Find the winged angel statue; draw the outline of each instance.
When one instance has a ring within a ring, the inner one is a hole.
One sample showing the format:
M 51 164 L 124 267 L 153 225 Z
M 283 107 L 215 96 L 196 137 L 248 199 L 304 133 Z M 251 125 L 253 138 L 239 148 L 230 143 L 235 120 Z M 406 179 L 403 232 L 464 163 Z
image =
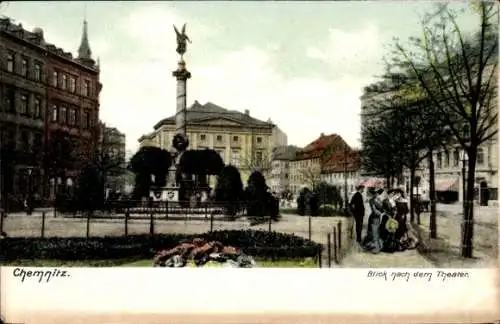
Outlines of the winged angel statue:
M 187 42 L 191 43 L 191 41 L 187 35 L 186 34 L 186 24 L 184 24 L 180 33 L 178 29 L 177 29 L 175 25 L 173 26 L 176 33 L 177 41 L 177 47 L 176 52 L 181 55 L 181 60 L 187 48 Z

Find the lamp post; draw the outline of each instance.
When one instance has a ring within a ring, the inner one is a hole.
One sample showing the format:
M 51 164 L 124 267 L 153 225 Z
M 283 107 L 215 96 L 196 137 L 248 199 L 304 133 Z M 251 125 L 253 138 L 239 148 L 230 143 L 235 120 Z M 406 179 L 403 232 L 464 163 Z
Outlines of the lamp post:
M 26 206 L 28 215 L 31 215 L 32 201 L 32 199 L 31 194 L 32 196 L 31 188 L 32 184 L 31 183 L 31 178 L 33 170 L 32 166 L 27 168 L 28 180 L 27 192 L 26 201 Z

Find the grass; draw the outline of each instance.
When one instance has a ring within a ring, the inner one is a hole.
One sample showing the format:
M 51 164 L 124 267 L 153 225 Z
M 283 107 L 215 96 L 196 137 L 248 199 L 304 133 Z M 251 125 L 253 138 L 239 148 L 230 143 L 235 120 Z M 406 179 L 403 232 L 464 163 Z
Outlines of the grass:
M 152 259 L 135 260 L 127 259 L 121 259 L 117 260 L 95 260 L 75 261 L 53 260 L 21 260 L 9 262 L 2 262 L 0 265 L 5 266 L 41 267 L 152 267 Z M 314 268 L 318 267 L 314 259 L 313 258 L 309 258 L 298 260 L 280 260 L 276 261 L 266 260 L 259 260 L 257 257 L 256 261 L 258 268 Z M 221 265 L 212 261 L 208 266 L 220 267 Z

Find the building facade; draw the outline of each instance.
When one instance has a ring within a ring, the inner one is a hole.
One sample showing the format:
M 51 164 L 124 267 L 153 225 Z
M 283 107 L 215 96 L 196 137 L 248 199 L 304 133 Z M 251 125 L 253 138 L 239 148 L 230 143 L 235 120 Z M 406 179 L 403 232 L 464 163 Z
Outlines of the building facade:
M 279 146 L 274 148 L 271 166 L 271 173 L 268 181 L 268 185 L 272 191 L 278 193 L 291 192 L 290 183 L 290 163 L 295 159 L 296 153 L 300 149 L 296 146 L 289 145 L 291 146 Z
M 443 148 L 437 151 L 433 155 L 433 159 L 435 170 L 435 178 L 436 192 L 438 200 L 445 200 L 462 202 L 464 196 L 463 163 L 462 158 L 463 154 L 463 150 L 458 144 L 451 142 Z M 485 191 L 479 188 L 488 188 L 489 196 L 490 200 L 498 200 L 498 134 L 491 139 L 484 143 L 479 147 L 476 161 L 476 173 L 475 177 L 476 199 L 480 199 L 480 194 Z M 374 110 L 374 103 L 379 100 L 393 96 L 392 92 L 378 93 L 378 89 L 383 86 L 382 82 L 367 86 L 361 99 L 361 114 L 362 136 L 363 134 L 363 128 L 377 122 L 377 116 L 373 114 Z M 420 177 L 419 193 L 425 195 L 429 195 L 429 172 L 428 161 L 424 160 L 417 171 L 416 176 Z M 404 186 L 408 193 L 410 189 L 410 173 L 407 169 L 403 171 Z M 487 68 L 485 74 L 488 75 L 492 70 Z M 498 109 L 498 103 L 494 101 L 495 109 Z M 361 171 L 362 176 L 366 174 L 362 169 Z M 416 192 L 416 186 L 412 190 Z
M 260 170 L 267 178 L 271 168 L 272 149 L 276 146 L 273 140 L 273 130 L 276 126 L 269 122 L 262 121 L 251 116 L 249 111 L 242 112 L 226 109 L 209 102 L 202 105 L 196 101 L 187 110 L 187 133 L 189 140 L 189 149 L 212 149 L 218 152 L 225 164 L 235 165 L 240 170 L 242 181 L 246 184 L 248 177 L 253 170 Z M 175 117 L 171 116 L 162 120 L 155 125 L 152 133 L 139 137 L 140 147 L 147 146 L 155 146 L 171 151 L 172 140 L 175 135 Z M 212 185 L 214 179 L 210 179 Z
M 321 180 L 340 189 L 343 198 L 347 189 L 348 196 L 354 191 L 356 186 L 360 183 L 361 176 L 360 171 L 360 152 L 354 150 L 350 151 L 336 151 L 327 162 L 322 165 L 321 172 Z
M 50 173 L 47 167 L 46 153 L 50 148 L 52 136 L 56 131 L 65 132 L 76 143 L 83 143 L 77 147 L 89 156 L 94 151 L 96 143 L 96 130 L 99 108 L 99 94 L 101 87 L 99 80 L 99 68 L 92 59 L 87 34 L 87 27 L 85 22 L 78 58 L 45 41 L 42 28 L 36 28 L 32 31 L 25 30 L 21 24 L 15 24 L 10 18 L 0 18 L 0 144 L 3 152 L 10 152 L 9 157 L 5 154 L 1 155 L 2 174 L 1 185 L 4 199 L 22 200 L 26 195 L 31 194 L 48 197 L 50 189 Z M 51 186 L 67 180 L 53 178 Z
M 319 137 L 304 148 L 298 151 L 294 160 L 289 163 L 290 173 L 290 189 L 295 197 L 302 188 L 307 187 L 311 189 L 321 182 L 321 175 L 322 165 L 328 161 L 334 153 L 339 151 L 350 150 L 350 148 L 344 140 L 339 135 L 335 134 L 326 135 L 321 133 Z

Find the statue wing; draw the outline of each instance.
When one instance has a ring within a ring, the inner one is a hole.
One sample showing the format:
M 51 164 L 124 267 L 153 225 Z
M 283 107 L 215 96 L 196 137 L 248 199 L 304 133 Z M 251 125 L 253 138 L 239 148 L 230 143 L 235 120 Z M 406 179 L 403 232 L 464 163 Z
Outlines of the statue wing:
M 176 27 L 177 26 L 173 25 L 175 31 L 177 35 L 180 35 L 180 33 Z
M 186 35 L 186 23 L 185 23 L 182 28 L 182 34 L 185 35 Z

